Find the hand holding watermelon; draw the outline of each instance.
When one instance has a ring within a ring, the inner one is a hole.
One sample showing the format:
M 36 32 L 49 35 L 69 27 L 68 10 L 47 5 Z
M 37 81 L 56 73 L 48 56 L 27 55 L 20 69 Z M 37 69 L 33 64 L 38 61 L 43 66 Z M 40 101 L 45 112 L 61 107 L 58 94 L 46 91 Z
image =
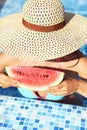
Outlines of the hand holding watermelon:
M 10 77 L 9 77 L 5 74 L 4 73 L 0 73 L 0 85 L 2 88 L 6 88 L 12 86 L 16 86 L 17 87 L 18 82 L 14 79 Z
M 65 96 L 70 95 L 76 92 L 77 92 L 77 91 L 79 88 L 79 82 L 77 82 L 77 79 L 73 78 L 69 78 L 65 80 L 60 83 L 59 85 L 52 87 L 49 88 L 49 93 L 53 94 L 54 95 L 64 95 Z

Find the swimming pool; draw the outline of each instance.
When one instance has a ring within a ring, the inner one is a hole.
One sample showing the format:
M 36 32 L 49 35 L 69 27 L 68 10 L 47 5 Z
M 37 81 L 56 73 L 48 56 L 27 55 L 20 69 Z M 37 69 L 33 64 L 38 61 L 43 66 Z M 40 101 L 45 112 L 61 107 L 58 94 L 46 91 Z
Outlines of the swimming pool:
M 65 9 L 66 11 L 74 13 L 78 13 L 79 14 L 87 17 L 87 0 L 76 0 L 78 1 L 74 0 L 62 0 L 63 4 L 64 2 Z
M 23 4 L 24 4 L 26 0 L 20 0 L 16 1 L 14 0 L 0 0 L 0 3 L 2 2 L 2 4 L 0 4 L 0 12 L 0 17 L 1 17 L 14 13 L 20 12 L 22 10 Z M 63 4 L 64 2 L 65 11 L 75 13 L 77 13 L 87 17 L 87 10 L 86 12 L 87 8 L 87 0 L 77 0 L 79 1 L 73 0 L 62 0 Z M 11 87 L 11 88 L 4 89 L 0 88 L 0 94 L 5 95 L 15 96 L 22 97 L 22 95 L 18 92 L 16 88 Z M 87 56 L 87 51 L 86 53 L 87 48 L 87 45 L 83 46 L 80 50 Z M 87 102 L 86 100 L 84 100 L 85 104 L 84 102 L 84 106 L 86 106 Z

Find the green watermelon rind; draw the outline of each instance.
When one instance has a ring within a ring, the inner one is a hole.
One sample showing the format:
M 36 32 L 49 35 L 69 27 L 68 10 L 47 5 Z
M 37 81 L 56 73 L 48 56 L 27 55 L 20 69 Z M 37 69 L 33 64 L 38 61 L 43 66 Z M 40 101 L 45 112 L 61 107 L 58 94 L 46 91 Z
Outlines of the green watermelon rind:
M 25 84 L 18 82 L 17 87 L 18 87 L 30 90 L 35 91 L 45 91 L 49 89 L 49 87 L 58 86 L 56 85 L 60 84 L 64 77 L 64 72 L 60 72 L 60 76 L 59 74 L 58 79 L 56 79 L 56 81 L 52 83 L 50 84 L 52 85 L 47 85 L 43 86 L 39 87 L 41 86 L 37 87 L 39 86 L 32 87 L 28 85 L 25 86 Z M 11 71 L 11 67 L 8 66 L 5 68 L 8 75 L 13 78 L 14 76 Z

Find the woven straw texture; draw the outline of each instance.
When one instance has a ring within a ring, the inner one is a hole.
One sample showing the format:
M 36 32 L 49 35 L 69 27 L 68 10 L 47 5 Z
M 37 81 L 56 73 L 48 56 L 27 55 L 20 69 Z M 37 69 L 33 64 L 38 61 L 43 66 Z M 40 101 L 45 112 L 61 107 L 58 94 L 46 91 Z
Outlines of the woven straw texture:
M 23 8 L 23 12 L 17 14 L 13 14 L 0 19 L 0 48 L 5 52 L 13 57 L 17 59 L 35 61 L 40 61 L 53 59 L 64 56 L 73 52 L 80 48 L 81 46 L 87 42 L 87 18 L 84 17 L 76 14 L 66 13 L 64 13 L 64 8 L 60 0 L 27 0 Z M 66 24 L 63 28 L 56 31 L 48 32 L 41 32 L 29 29 L 22 24 L 22 20 L 23 18 L 28 22 L 36 25 L 43 26 L 49 26 L 54 25 L 60 23 L 65 19 L 66 20 Z

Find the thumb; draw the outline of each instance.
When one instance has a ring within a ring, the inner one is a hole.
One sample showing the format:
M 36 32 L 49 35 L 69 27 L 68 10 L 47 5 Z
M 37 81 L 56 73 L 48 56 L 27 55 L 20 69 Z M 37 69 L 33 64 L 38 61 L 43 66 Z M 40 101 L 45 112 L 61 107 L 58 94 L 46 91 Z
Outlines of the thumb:
M 59 90 L 60 89 L 64 87 L 64 83 L 63 82 L 61 83 L 57 86 Z

